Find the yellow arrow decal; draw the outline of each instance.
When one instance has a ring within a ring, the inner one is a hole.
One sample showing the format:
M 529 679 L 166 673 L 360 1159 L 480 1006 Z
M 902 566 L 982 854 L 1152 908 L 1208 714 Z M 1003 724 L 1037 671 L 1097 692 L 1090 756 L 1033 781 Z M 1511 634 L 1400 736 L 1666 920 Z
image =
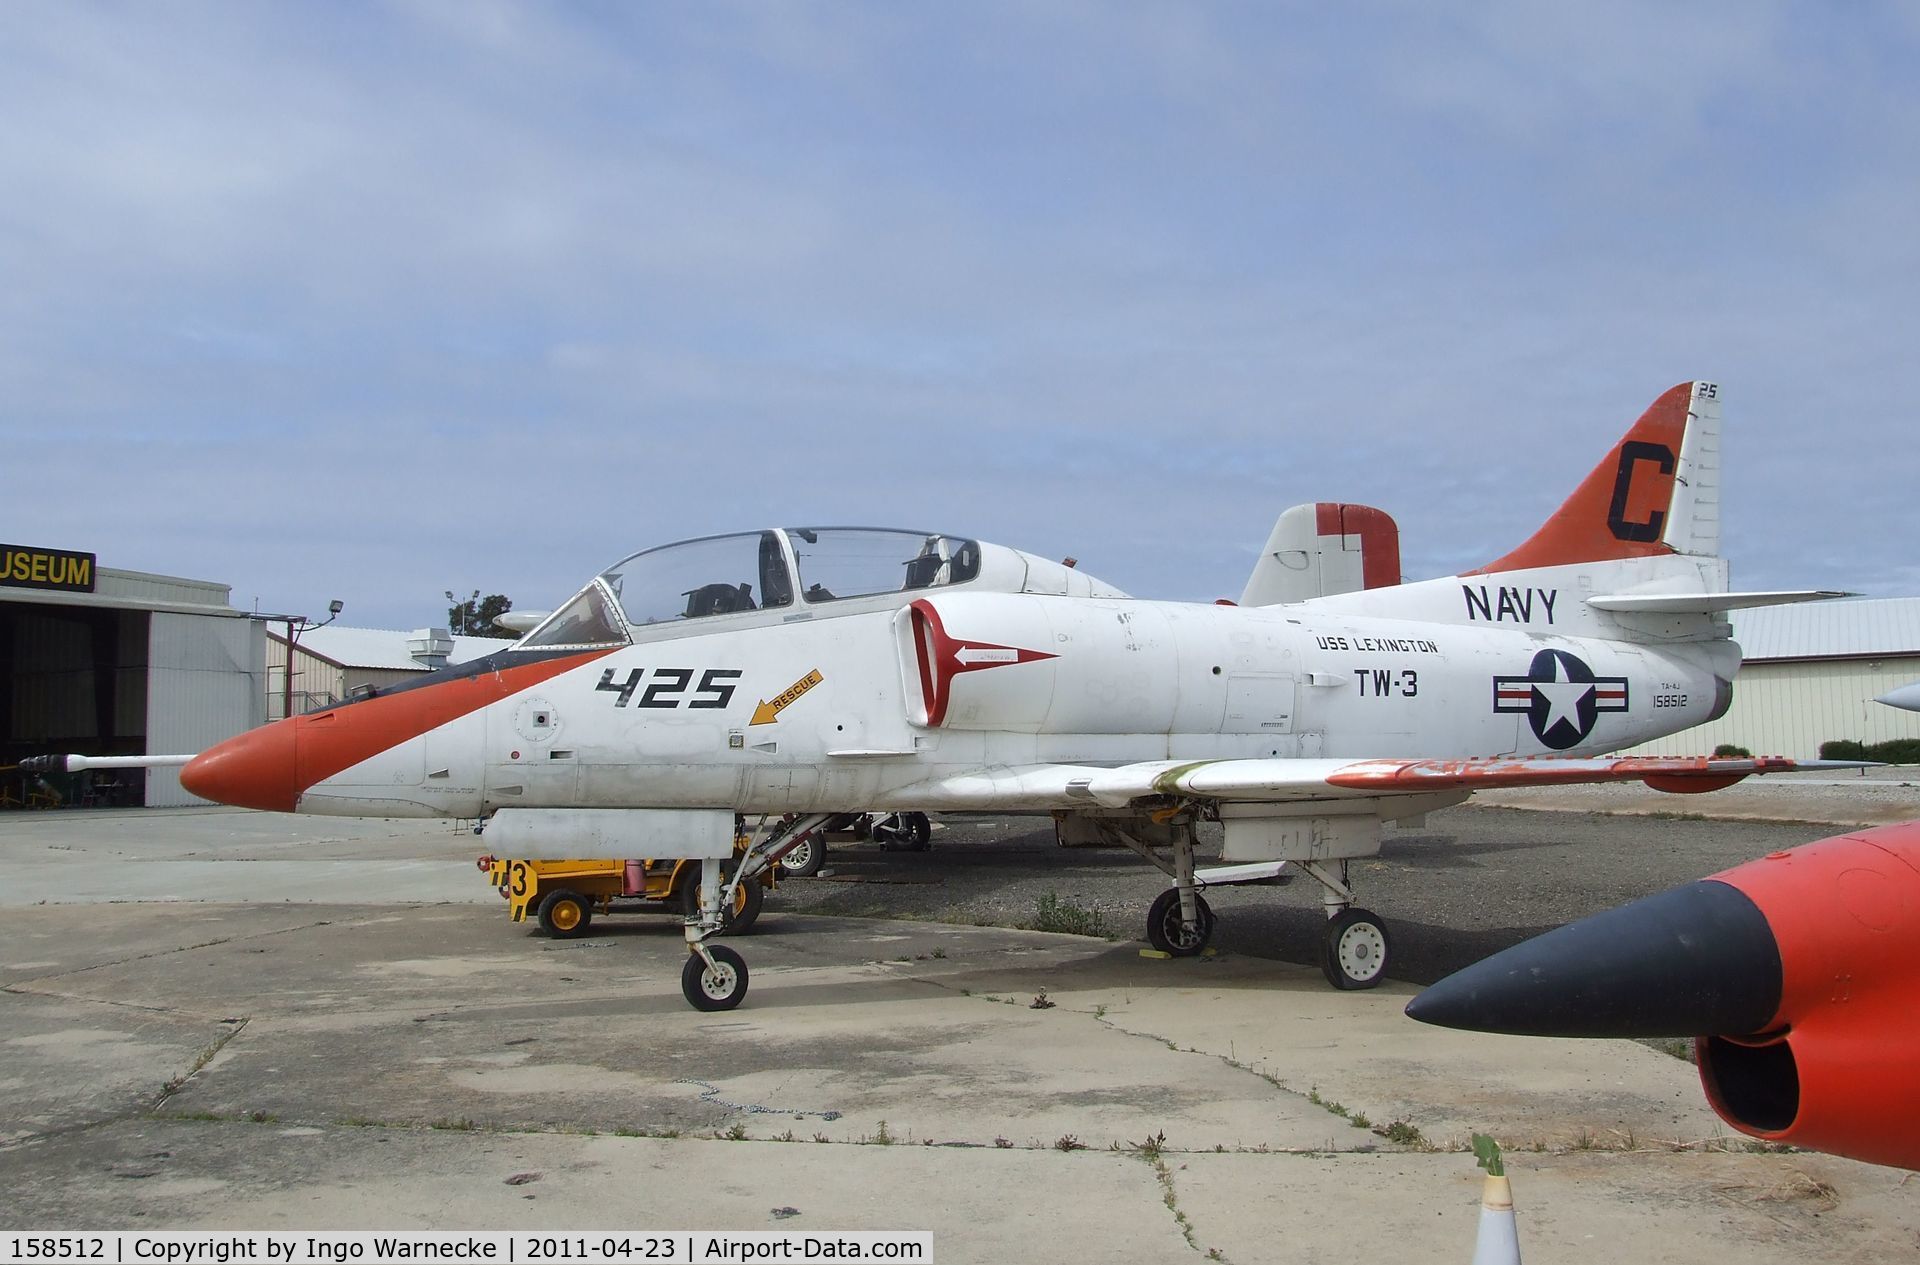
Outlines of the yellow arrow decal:
M 815 668 L 769 702 L 763 699 L 758 704 L 749 725 L 759 725 L 776 722 L 779 713 L 823 681 L 823 675 Z

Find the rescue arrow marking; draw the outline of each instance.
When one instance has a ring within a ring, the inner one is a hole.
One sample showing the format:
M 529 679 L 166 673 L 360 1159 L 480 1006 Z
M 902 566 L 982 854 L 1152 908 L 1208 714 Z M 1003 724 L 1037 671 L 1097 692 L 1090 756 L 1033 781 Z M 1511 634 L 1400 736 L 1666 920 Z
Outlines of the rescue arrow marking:
M 824 680 L 819 670 L 815 668 L 770 701 L 760 700 L 749 725 L 758 725 L 776 722 L 780 712 Z

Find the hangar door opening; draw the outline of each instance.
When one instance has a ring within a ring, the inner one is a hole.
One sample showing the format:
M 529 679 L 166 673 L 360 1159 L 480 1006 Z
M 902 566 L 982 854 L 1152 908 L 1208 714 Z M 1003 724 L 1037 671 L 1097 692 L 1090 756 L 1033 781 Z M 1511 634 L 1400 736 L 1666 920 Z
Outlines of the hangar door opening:
M 64 752 L 106 755 L 138 755 L 147 753 L 147 683 L 151 617 L 148 611 L 0 602 L 0 758 L 0 808 L 139 805 L 145 802 L 145 771 L 136 768 L 29 779 L 10 767 L 26 756 Z

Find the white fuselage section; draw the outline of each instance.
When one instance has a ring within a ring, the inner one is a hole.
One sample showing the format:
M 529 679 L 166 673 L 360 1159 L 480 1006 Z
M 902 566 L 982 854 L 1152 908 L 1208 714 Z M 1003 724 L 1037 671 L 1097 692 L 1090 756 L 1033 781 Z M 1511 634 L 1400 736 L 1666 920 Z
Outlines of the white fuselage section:
M 1464 609 L 1434 621 L 1369 615 L 1365 596 L 1259 609 L 1091 597 L 953 591 L 815 619 L 672 626 L 414 736 L 308 787 L 301 811 L 476 817 L 504 807 L 727 807 L 742 813 L 941 807 L 944 778 L 1040 764 L 1116 765 L 1140 761 L 1276 757 L 1448 757 L 1602 753 L 1700 724 L 1724 708 L 1739 649 L 1725 639 L 1661 644 L 1591 636 L 1579 593 L 1455 578 L 1429 582 L 1432 603 Z M 1071 808 L 1071 804 L 1015 799 L 1002 808 Z

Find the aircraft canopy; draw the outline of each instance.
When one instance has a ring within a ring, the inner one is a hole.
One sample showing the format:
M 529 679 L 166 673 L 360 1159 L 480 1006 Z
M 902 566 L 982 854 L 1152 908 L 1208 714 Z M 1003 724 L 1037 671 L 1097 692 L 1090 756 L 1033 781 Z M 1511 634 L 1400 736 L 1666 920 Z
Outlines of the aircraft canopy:
M 962 584 L 980 576 L 982 549 L 977 542 L 936 533 L 884 528 L 812 527 L 765 530 L 687 540 L 636 553 L 613 566 L 529 635 L 523 646 L 542 647 L 620 644 L 631 639 L 629 630 L 735 613 L 804 606 Z

